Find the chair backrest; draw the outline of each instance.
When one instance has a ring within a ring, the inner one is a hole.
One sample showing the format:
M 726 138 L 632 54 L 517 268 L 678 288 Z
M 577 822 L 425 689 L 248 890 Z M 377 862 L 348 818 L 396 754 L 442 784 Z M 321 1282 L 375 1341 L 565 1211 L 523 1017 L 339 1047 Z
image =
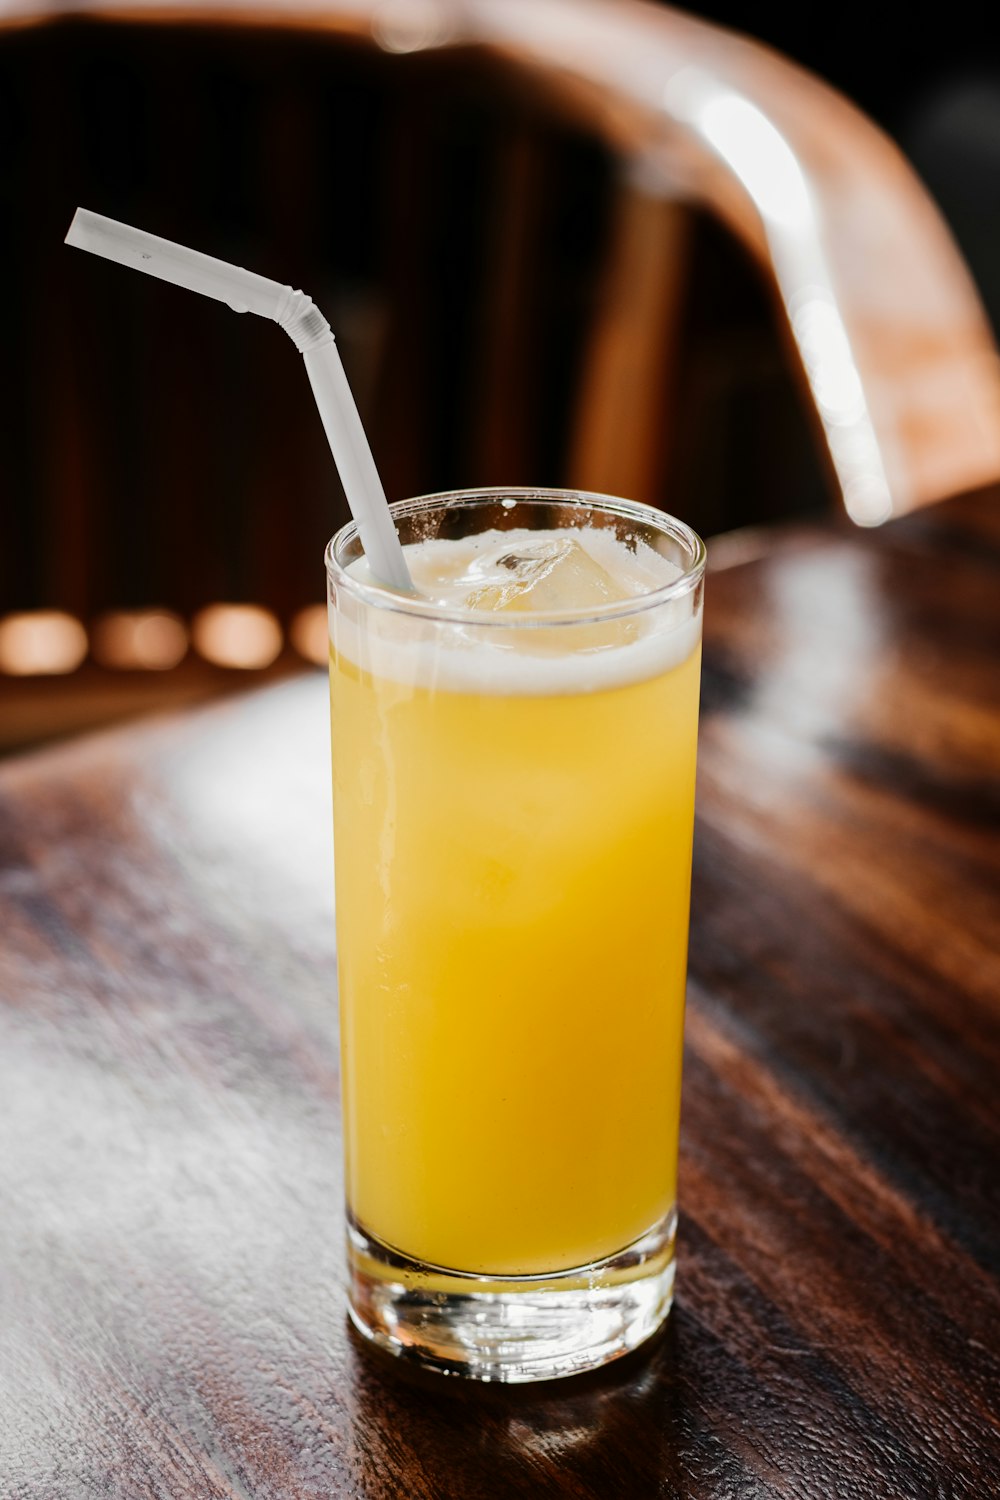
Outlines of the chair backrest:
M 467 483 L 566 482 L 669 504 L 707 530 L 771 514 L 766 498 L 749 513 L 705 493 L 706 464 L 692 464 L 692 433 L 711 450 L 719 411 L 740 403 L 731 368 L 765 369 L 780 347 L 850 516 L 867 525 L 1000 476 L 1000 382 L 992 337 L 961 259 L 929 198 L 889 140 L 839 95 L 760 45 L 639 0 L 450 0 L 220 5 L 93 0 L 64 13 L 9 6 L 0 21 L 1 119 L 15 139 L 19 174 L 6 231 L 6 275 L 23 289 L 12 308 L 0 468 L 8 495 L 2 609 L 51 602 L 87 615 L 111 606 L 164 603 L 187 613 L 214 598 L 255 598 L 285 615 L 320 592 L 318 550 L 337 518 L 337 490 L 301 372 L 277 332 L 66 251 L 60 240 L 77 201 L 304 286 L 336 324 L 391 496 Z M 770 293 L 777 339 L 704 343 L 690 306 L 711 303 L 703 326 L 725 326 L 734 281 L 752 298 Z M 800 461 L 777 433 L 761 495 Z M 741 247 L 753 272 L 720 248 L 713 222 Z M 749 400 L 738 433 L 756 425 Z
M 473 34 L 540 78 L 552 98 L 587 119 L 618 147 L 640 192 L 706 207 L 753 253 L 771 283 L 800 376 L 827 448 L 848 514 L 860 524 L 876 524 L 957 491 L 991 482 L 1000 475 L 1000 370 L 994 340 L 970 276 L 936 208 L 902 155 L 868 118 L 828 86 L 768 48 L 677 12 L 628 0 L 471 0 L 440 8 L 458 35 Z M 627 280 L 633 298 L 644 290 L 642 276 Z M 357 23 L 366 7 L 345 6 Z

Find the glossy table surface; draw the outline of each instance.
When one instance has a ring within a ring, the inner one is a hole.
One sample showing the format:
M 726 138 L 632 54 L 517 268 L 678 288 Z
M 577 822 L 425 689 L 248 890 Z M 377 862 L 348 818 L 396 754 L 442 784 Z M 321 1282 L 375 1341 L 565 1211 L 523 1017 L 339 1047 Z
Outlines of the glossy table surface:
M 980 494 L 865 533 L 827 526 L 720 543 L 709 582 L 683 1126 L 678 1299 L 667 1328 L 644 1352 L 576 1381 L 511 1391 L 416 1375 L 362 1347 L 344 1316 L 325 685 L 317 675 L 206 709 L 77 741 L 0 765 L 0 1491 L 5 1500 L 405 1497 L 409 1500 L 769 1496 L 816 1500 L 982 1500 L 1000 1492 L 1000 1316 L 997 1087 L 1000 1047 L 1000 497 Z

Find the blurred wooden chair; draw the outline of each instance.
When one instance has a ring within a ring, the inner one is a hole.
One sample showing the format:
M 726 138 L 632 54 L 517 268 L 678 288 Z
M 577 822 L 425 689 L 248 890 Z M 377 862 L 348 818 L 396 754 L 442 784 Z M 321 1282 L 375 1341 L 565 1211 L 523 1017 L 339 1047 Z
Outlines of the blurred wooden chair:
M 993 340 L 965 266 L 929 198 L 892 144 L 841 96 L 765 47 L 668 9 L 626 0 L 329 0 L 325 6 L 162 2 L 146 10 L 115 0 L 42 10 L 14 0 L 0 18 L 0 124 L 11 136 L 4 275 L 25 291 L 12 312 L 0 470 L 7 493 L 0 610 L 59 606 L 87 622 L 107 608 L 168 605 L 185 618 L 215 599 L 264 603 L 285 623 L 321 590 L 320 549 L 344 511 L 303 379 L 275 331 L 75 255 L 60 240 L 77 201 L 306 287 L 335 324 L 391 497 L 466 483 L 567 483 L 665 504 L 708 532 L 793 511 L 805 483 L 799 427 L 766 427 L 756 392 L 766 382 L 786 414 L 797 397 L 815 439 L 811 474 L 825 471 L 853 519 L 868 525 L 1000 476 L 1000 379 Z

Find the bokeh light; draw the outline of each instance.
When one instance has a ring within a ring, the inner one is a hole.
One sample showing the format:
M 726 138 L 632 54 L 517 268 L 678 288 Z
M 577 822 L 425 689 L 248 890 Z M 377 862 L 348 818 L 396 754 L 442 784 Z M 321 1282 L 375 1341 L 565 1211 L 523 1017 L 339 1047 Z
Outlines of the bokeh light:
M 289 634 L 296 651 L 305 659 L 317 665 L 326 666 L 329 656 L 329 642 L 327 608 L 322 603 L 304 608 L 298 612 L 292 621 Z
M 63 674 L 73 672 L 86 657 L 88 646 L 87 633 L 79 620 L 62 611 L 33 611 L 7 615 L 0 623 L 0 671 L 19 676 Z
M 259 669 L 270 665 L 282 649 L 282 630 L 277 620 L 271 612 L 259 606 L 217 603 L 206 607 L 195 616 L 192 627 L 194 645 L 201 656 L 216 665 L 243 670 Z
M 119 611 L 108 613 L 95 622 L 92 631 L 92 649 L 95 659 L 105 666 L 121 670 L 142 670 L 165 671 L 177 665 L 186 653 L 188 645 L 188 634 L 185 625 L 177 615 L 165 610 Z

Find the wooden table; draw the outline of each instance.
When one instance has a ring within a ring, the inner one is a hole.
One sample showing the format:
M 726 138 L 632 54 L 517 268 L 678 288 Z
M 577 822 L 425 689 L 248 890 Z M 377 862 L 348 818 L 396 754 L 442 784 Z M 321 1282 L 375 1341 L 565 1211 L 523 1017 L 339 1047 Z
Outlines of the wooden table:
M 325 692 L 318 676 L 6 763 L 1 769 L 0 1294 L 0 1494 L 7 1500 L 403 1497 L 407 1500 L 782 1496 L 802 1500 L 984 1500 L 1000 1492 L 998 1271 L 1000 826 L 1000 499 L 981 494 L 867 533 L 821 527 L 720 546 L 710 581 L 683 1132 L 679 1295 L 667 1331 L 646 1351 L 579 1381 L 511 1391 L 417 1376 L 365 1349 L 344 1322 Z

